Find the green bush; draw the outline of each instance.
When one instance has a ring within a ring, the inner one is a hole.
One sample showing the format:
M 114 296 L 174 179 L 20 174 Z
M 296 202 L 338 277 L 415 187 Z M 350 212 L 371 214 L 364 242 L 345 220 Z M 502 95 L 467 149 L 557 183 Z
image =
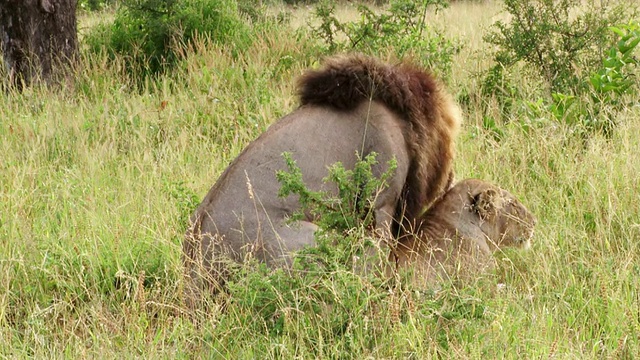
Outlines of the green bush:
M 460 49 L 457 43 L 447 38 L 439 31 L 428 27 L 426 23 L 426 16 L 429 11 L 438 11 L 448 5 L 448 1 L 438 0 L 426 0 L 419 2 L 404 0 L 395 0 L 391 2 L 388 10 L 378 14 L 364 4 L 357 5 L 361 16 L 360 20 L 351 22 L 342 22 L 334 15 L 335 9 L 335 2 L 321 2 L 315 8 L 314 17 L 319 21 L 319 25 L 310 25 L 313 35 L 324 43 L 324 51 L 330 53 L 345 51 L 357 51 L 377 55 L 390 49 L 399 58 L 411 55 L 424 65 L 445 78 L 450 74 L 453 57 Z
M 278 180 L 282 185 L 278 196 L 285 197 L 294 194 L 298 196 L 302 208 L 290 217 L 292 222 L 310 215 L 319 229 L 316 234 L 317 247 L 304 250 L 298 260 L 303 260 L 303 267 L 308 268 L 310 264 L 307 260 L 314 257 L 330 269 L 352 270 L 354 257 L 362 255 L 372 244 L 370 237 L 365 234 L 374 227 L 374 202 L 376 197 L 387 185 L 387 181 L 397 167 L 395 159 L 389 162 L 387 171 L 378 178 L 372 173 L 372 168 L 377 162 L 375 153 L 370 154 L 356 163 L 354 170 L 345 170 L 341 163 L 336 163 L 330 167 L 328 176 L 323 181 L 336 184 L 338 191 L 337 197 L 325 192 L 317 192 L 309 190 L 302 180 L 302 173 L 289 153 L 284 153 L 284 157 L 289 171 L 279 171 L 276 175 Z
M 235 50 L 241 50 L 249 45 L 250 39 L 248 26 L 241 19 L 236 1 L 228 0 L 126 0 L 119 9 L 113 24 L 99 27 L 90 34 L 87 40 L 91 49 L 95 51 L 107 51 L 111 56 L 120 55 L 126 58 L 129 71 L 134 74 L 150 75 L 159 73 L 176 62 L 180 45 L 189 45 L 199 37 L 221 44 L 233 44 Z
M 584 84 L 582 80 L 584 76 L 596 70 L 601 62 L 602 55 L 611 43 L 612 35 L 608 30 L 610 26 L 627 21 L 636 14 L 635 7 L 630 3 L 619 3 L 612 5 L 608 2 L 584 2 L 580 0 L 504 0 L 504 9 L 510 16 L 510 22 L 498 21 L 493 25 L 494 30 L 484 37 L 486 42 L 499 48 L 494 57 L 497 66 L 490 71 L 497 73 L 522 61 L 532 68 L 548 84 L 550 93 L 559 92 L 567 93 L 580 91 Z
M 587 140 L 593 133 L 599 133 L 611 138 L 621 111 L 632 106 L 637 97 L 638 92 L 637 71 L 639 62 L 634 55 L 640 43 L 640 23 L 632 22 L 609 28 L 618 38 L 613 41 L 614 45 L 607 51 L 599 67 L 588 76 L 582 79 L 583 85 L 583 91 L 578 93 L 566 93 L 558 92 L 551 94 L 550 99 L 541 98 L 534 102 L 524 100 L 529 117 L 542 118 L 546 115 L 555 121 L 568 125 L 572 132 Z
M 583 80 L 588 88 L 587 96 L 576 96 L 568 94 L 558 93 L 552 94 L 551 112 L 558 119 L 581 125 L 581 130 L 588 132 L 598 131 L 610 136 L 616 124 L 615 116 L 628 105 L 624 97 L 632 97 L 634 101 L 639 89 L 635 71 L 639 62 L 633 55 L 640 41 L 640 23 L 633 22 L 609 29 L 619 37 L 606 54 L 598 70 L 592 72 L 589 77 Z
M 374 198 L 386 185 L 387 180 L 395 170 L 397 164 L 393 160 L 389 165 L 389 169 L 380 179 L 376 179 L 372 172 L 371 167 L 376 164 L 375 153 L 370 154 L 356 164 L 354 170 L 345 170 L 340 163 L 334 164 L 329 170 L 329 175 L 324 181 L 335 183 L 338 189 L 338 197 L 334 198 L 327 193 L 310 191 L 302 181 L 302 173 L 289 153 L 283 154 L 289 171 L 279 171 L 276 176 L 282 185 L 279 196 L 284 197 L 294 194 L 299 196 L 299 201 L 302 207 L 300 211 L 293 216 L 291 220 L 298 220 L 303 218 L 306 213 L 317 219 L 317 224 L 324 230 L 332 229 L 343 231 L 358 227 L 367 227 L 373 224 L 373 215 L 372 211 Z
M 614 115 L 623 108 L 621 101 L 625 95 L 633 93 L 635 85 L 631 71 L 635 61 L 632 54 L 637 44 L 633 42 L 637 30 L 631 25 L 612 27 L 623 19 L 632 18 L 637 12 L 637 5 L 621 2 L 612 5 L 608 2 L 586 3 L 579 0 L 504 0 L 505 9 L 511 16 L 510 22 L 497 21 L 493 29 L 484 40 L 499 47 L 494 56 L 495 65 L 486 72 L 483 79 L 481 93 L 484 98 L 495 97 L 504 118 L 524 107 L 528 117 L 543 118 L 547 115 L 551 120 L 566 123 L 575 132 L 586 138 L 593 132 L 601 132 L 609 136 L 615 125 Z M 521 77 L 523 71 L 535 82 L 542 84 L 543 90 L 535 96 L 542 96 L 534 102 L 524 98 L 513 82 L 513 74 L 518 73 Z M 524 105 L 517 109 L 516 104 Z

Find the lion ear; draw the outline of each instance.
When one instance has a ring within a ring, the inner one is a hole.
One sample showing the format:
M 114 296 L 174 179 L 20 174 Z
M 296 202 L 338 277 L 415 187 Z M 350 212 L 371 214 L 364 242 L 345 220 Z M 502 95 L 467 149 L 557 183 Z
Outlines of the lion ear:
M 501 198 L 499 193 L 494 189 L 489 188 L 481 192 L 473 197 L 472 209 L 479 215 L 481 219 L 485 220 L 493 217 L 497 215 L 497 211 L 501 206 Z

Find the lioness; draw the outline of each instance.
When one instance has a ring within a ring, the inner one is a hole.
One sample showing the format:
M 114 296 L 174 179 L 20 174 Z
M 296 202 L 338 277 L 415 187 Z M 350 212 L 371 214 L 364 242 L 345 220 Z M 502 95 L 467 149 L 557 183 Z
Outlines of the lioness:
M 321 70 L 309 71 L 298 80 L 301 106 L 275 123 L 252 143 L 230 164 L 210 190 L 191 218 L 191 224 L 183 244 L 183 256 L 187 279 L 187 299 L 199 296 L 204 276 L 208 285 L 219 286 L 224 282 L 224 260 L 241 261 L 248 251 L 255 257 L 270 264 L 278 264 L 288 260 L 288 253 L 314 243 L 315 226 L 309 218 L 290 226 L 284 220 L 300 207 L 297 196 L 277 197 L 280 185 L 275 176 L 277 171 L 286 169 L 282 154 L 289 151 L 300 168 L 305 182 L 311 190 L 338 191 L 322 182 L 332 164 L 340 161 L 346 169 L 351 169 L 359 158 L 374 152 L 378 154 L 374 175 L 379 176 L 385 172 L 389 160 L 396 158 L 397 167 L 386 188 L 376 199 L 374 206 L 376 230 L 391 239 L 390 227 L 401 222 L 401 214 L 410 219 L 419 215 L 423 206 L 432 202 L 448 187 L 452 178 L 452 161 L 454 157 L 454 140 L 461 122 L 460 110 L 439 82 L 428 73 L 410 64 L 389 65 L 362 55 L 331 57 Z
M 436 280 L 462 274 L 468 275 L 493 265 L 492 253 L 506 247 L 529 248 L 536 220 L 533 214 L 510 193 L 492 184 L 477 179 L 468 179 L 459 182 L 444 194 L 419 220 L 414 229 L 398 240 L 398 246 L 390 255 L 390 262 L 395 261 L 399 270 L 410 268 L 415 274 L 414 280 L 419 283 L 433 284 Z

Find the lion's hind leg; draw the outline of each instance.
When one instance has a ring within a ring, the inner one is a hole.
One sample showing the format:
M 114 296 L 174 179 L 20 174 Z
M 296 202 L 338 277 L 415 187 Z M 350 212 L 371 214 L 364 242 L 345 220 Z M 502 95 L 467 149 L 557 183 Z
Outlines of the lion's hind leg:
M 188 231 L 183 244 L 184 288 L 184 296 L 185 304 L 189 310 L 193 311 L 202 307 L 204 299 L 209 295 L 215 295 L 223 290 L 225 282 L 229 275 L 228 267 L 229 259 L 223 255 L 219 236 L 207 234 L 203 235 L 192 231 Z
M 300 250 L 306 247 L 315 246 L 315 233 L 318 229 L 318 226 L 308 221 L 298 221 L 292 224 L 282 223 L 273 227 L 273 231 L 272 238 L 265 242 L 268 251 L 271 259 L 267 259 L 268 263 L 274 262 L 275 267 L 283 264 L 289 267 L 292 265 L 292 253 Z

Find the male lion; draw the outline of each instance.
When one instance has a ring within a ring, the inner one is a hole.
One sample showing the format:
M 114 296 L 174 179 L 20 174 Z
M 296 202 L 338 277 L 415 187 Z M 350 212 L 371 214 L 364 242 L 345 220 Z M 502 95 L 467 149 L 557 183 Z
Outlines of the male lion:
M 297 196 L 278 198 L 280 185 L 275 176 L 277 171 L 287 169 L 281 154 L 289 152 L 300 168 L 305 182 L 311 190 L 337 193 L 337 189 L 322 182 L 330 165 L 340 161 L 346 169 L 352 169 L 358 158 L 376 152 L 378 164 L 373 167 L 374 175 L 379 176 L 387 170 L 389 160 L 395 158 L 397 167 L 386 188 L 379 195 L 374 204 L 375 228 L 387 239 L 391 238 L 391 226 L 397 226 L 403 216 L 410 219 L 419 216 L 422 208 L 437 198 L 449 185 L 452 178 L 452 161 L 454 157 L 454 139 L 458 132 L 461 120 L 459 109 L 439 82 L 428 73 L 410 64 L 388 65 L 361 54 L 330 58 L 321 70 L 309 71 L 298 80 L 301 106 L 272 125 L 268 130 L 247 146 L 244 150 L 228 167 L 213 186 L 193 215 L 183 246 L 183 258 L 187 274 L 187 299 L 199 296 L 205 276 L 207 285 L 217 287 L 224 282 L 224 260 L 241 261 L 247 253 L 271 265 L 289 261 L 288 253 L 313 244 L 316 227 L 309 218 L 289 226 L 285 220 L 300 207 Z
M 390 255 L 390 261 L 395 261 L 399 270 L 409 268 L 414 271 L 415 281 L 431 284 L 436 280 L 454 275 L 469 275 L 493 265 L 492 260 L 492 253 L 506 247 L 529 248 L 536 220 L 533 214 L 510 193 L 492 184 L 477 179 L 468 179 L 459 182 L 444 194 L 419 220 L 413 234 L 399 239 L 397 248 Z

